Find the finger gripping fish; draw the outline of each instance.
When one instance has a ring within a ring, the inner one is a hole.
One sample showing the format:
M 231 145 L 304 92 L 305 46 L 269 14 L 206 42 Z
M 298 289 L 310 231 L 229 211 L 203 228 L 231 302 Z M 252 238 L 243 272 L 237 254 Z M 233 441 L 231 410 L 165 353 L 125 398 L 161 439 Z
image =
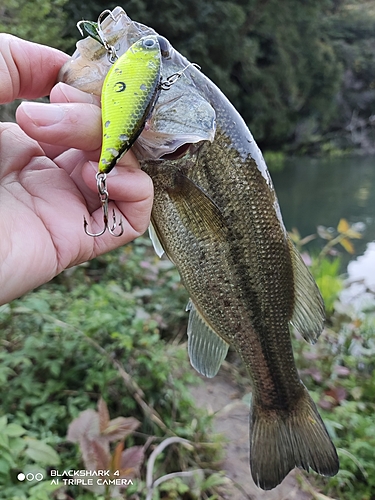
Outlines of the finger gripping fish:
M 159 43 L 156 36 L 149 35 L 137 41 L 113 64 L 104 81 L 101 100 L 102 106 L 102 120 L 103 134 L 102 149 L 98 168 L 100 173 L 109 173 L 123 154 L 128 151 L 144 128 L 145 122 L 157 98 L 160 83 L 161 57 Z

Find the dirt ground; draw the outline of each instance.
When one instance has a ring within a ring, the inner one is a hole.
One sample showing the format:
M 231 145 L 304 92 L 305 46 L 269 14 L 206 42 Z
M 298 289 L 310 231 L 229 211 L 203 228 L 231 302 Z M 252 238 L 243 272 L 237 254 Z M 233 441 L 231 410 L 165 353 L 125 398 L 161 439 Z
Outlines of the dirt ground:
M 191 388 L 191 392 L 196 401 L 198 407 L 204 407 L 210 412 L 215 413 L 214 422 L 215 431 L 223 435 L 226 441 L 225 456 L 222 467 L 226 471 L 227 477 L 233 481 L 232 491 L 221 498 L 231 500 L 310 500 L 314 497 L 302 491 L 295 478 L 295 471 L 291 472 L 283 482 L 274 490 L 265 492 L 256 487 L 252 479 L 249 468 L 249 422 L 249 407 L 242 401 L 238 388 L 226 373 L 225 370 L 221 370 L 217 376 L 211 379 L 202 377 L 203 382 L 200 386 Z

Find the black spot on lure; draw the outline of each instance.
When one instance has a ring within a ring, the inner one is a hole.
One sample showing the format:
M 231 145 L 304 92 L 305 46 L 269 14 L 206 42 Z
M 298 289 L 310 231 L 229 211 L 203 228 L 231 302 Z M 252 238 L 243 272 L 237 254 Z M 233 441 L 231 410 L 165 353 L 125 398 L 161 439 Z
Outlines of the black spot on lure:
M 124 153 L 128 151 L 142 131 L 160 92 L 161 66 L 161 50 L 157 36 L 149 35 L 138 40 L 115 62 L 108 72 L 103 85 L 101 100 L 102 112 L 103 137 L 101 154 L 98 169 L 100 173 L 109 173 Z

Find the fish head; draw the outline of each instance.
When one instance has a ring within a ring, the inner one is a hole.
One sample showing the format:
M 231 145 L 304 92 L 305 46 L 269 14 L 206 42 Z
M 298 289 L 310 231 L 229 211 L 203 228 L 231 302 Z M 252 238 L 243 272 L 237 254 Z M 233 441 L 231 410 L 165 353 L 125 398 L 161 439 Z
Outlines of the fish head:
M 100 24 L 107 44 L 114 47 L 118 56 L 122 55 L 137 41 L 147 35 L 157 35 L 162 58 L 160 93 L 147 120 L 143 131 L 137 140 L 133 148 L 139 160 L 155 160 L 167 158 L 175 158 L 185 155 L 190 149 L 203 141 L 213 141 L 216 127 L 216 113 L 209 100 L 208 84 L 209 80 L 192 64 L 173 47 L 168 40 L 157 34 L 151 27 L 132 21 L 121 7 L 117 7 Z M 103 45 L 91 36 L 77 42 L 77 48 L 72 57 L 60 70 L 59 80 L 86 92 L 101 95 L 104 80 L 111 66 L 107 51 Z
M 108 52 L 102 44 L 92 37 L 88 37 L 77 42 L 76 46 L 76 50 L 69 61 L 63 65 L 58 76 L 58 80 L 84 91 L 90 93 L 100 96 L 104 80 L 112 64 L 108 56 Z M 121 56 L 136 42 L 143 37 L 149 35 L 157 35 L 153 29 L 138 23 L 132 21 L 126 14 L 122 8 L 117 7 L 100 24 L 103 36 L 109 46 L 113 47 L 116 51 L 117 56 Z

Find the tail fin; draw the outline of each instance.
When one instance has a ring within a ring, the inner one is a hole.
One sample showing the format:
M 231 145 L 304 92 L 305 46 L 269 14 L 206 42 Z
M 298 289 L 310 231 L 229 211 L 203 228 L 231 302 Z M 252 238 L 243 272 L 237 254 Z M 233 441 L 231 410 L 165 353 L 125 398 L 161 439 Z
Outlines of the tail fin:
M 293 468 L 298 467 L 309 471 L 309 467 L 323 476 L 333 476 L 338 472 L 339 464 L 337 453 L 317 409 L 306 388 L 301 398 L 297 403 L 295 408 L 288 413 L 262 410 L 261 406 L 253 398 L 253 405 L 250 416 L 250 465 L 253 479 L 258 486 L 266 491 L 275 488 Z

